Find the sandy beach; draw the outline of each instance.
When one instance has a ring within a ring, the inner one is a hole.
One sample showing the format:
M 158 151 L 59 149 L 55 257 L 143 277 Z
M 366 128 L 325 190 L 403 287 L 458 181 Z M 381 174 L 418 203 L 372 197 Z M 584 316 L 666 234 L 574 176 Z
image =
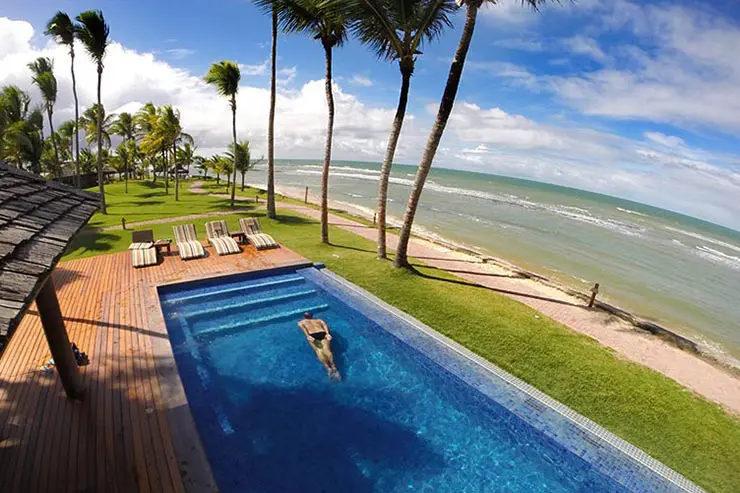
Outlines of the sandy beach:
M 521 277 L 519 268 L 498 259 L 493 263 L 471 251 L 461 251 L 439 243 L 443 238 L 435 236 L 428 239 L 423 238 L 428 232 L 420 230 L 410 244 L 410 255 L 424 260 L 427 264 L 450 272 L 464 280 L 487 287 L 519 301 L 578 332 L 593 338 L 626 359 L 655 370 L 702 396 L 719 404 L 734 415 L 740 415 L 740 379 L 736 370 L 711 359 L 708 355 L 698 355 L 682 349 L 637 327 L 623 318 L 599 309 L 588 309 L 582 298 L 570 295 L 566 291 L 531 278 Z M 375 241 L 376 229 L 336 215 L 330 215 L 333 224 Z M 329 207 L 372 220 L 372 212 L 345 202 L 331 201 Z M 305 188 L 276 187 L 279 194 L 299 200 L 304 200 Z M 312 208 L 283 203 L 279 207 L 288 208 L 318 219 L 319 212 Z M 397 236 L 390 234 L 388 240 L 389 248 L 395 248 Z M 316 204 L 319 198 L 309 189 L 308 201 Z M 251 187 L 264 189 L 264 185 L 251 183 Z M 398 223 L 394 217 L 389 223 Z

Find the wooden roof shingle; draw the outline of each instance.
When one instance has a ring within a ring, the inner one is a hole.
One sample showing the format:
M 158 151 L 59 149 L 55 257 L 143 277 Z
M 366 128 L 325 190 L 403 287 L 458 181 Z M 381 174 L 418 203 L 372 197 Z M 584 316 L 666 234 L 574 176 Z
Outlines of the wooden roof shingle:
M 99 194 L 76 189 L 0 163 L 0 339 L 10 336 L 26 310 L 75 236 L 86 224 L 98 208 Z

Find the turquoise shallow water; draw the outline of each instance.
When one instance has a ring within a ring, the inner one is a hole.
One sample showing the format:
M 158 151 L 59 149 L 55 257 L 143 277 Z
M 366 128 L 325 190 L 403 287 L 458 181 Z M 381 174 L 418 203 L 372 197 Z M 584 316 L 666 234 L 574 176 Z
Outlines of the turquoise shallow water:
M 737 295 L 740 291 L 740 233 L 696 219 L 649 206 L 602 195 L 524 180 L 460 171 L 433 169 L 423 195 L 416 223 L 429 232 L 459 243 L 478 247 L 489 253 L 550 276 L 575 287 L 587 289 L 595 282 L 601 283 L 603 295 L 607 300 L 647 318 L 655 320 L 697 340 L 710 350 L 740 359 L 740 306 Z M 354 204 L 370 211 L 375 208 L 379 167 L 378 163 L 334 162 L 330 182 L 330 199 Z M 310 187 L 317 193 L 319 189 L 320 167 L 318 161 L 279 161 L 276 173 L 278 187 Z M 395 165 L 391 180 L 389 211 L 394 216 L 402 218 L 416 167 Z M 264 168 L 257 168 L 248 175 L 248 182 L 264 182 Z

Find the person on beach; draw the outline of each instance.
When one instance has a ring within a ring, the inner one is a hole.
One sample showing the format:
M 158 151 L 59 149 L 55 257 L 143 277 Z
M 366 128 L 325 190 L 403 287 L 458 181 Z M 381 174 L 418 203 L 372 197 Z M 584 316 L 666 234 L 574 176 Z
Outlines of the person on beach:
M 329 376 L 332 380 L 339 381 L 341 377 L 335 364 L 333 354 L 331 350 L 330 343 L 332 339 L 328 326 L 322 319 L 314 319 L 311 312 L 304 312 L 304 319 L 299 322 L 298 325 L 304 333 L 310 345 L 314 350 L 319 360 L 326 368 Z

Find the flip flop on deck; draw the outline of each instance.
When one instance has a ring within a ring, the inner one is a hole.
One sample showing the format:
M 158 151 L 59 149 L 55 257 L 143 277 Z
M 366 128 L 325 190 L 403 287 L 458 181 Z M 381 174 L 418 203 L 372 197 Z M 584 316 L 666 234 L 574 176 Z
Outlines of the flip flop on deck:
M 173 226 L 173 231 L 178 248 L 179 253 L 182 259 L 186 260 L 205 256 L 205 251 L 201 243 L 197 239 L 194 226 L 193 224 Z
M 157 264 L 158 260 L 156 248 L 154 247 L 153 234 L 153 230 L 145 230 L 143 231 L 136 231 L 132 232 L 132 242 L 129 247 L 131 251 L 132 263 L 133 267 L 139 268 Z
M 205 224 L 209 243 L 214 247 L 218 255 L 223 255 L 239 253 L 241 250 L 235 239 L 230 236 L 225 220 L 219 220 L 217 221 L 208 222 Z
M 279 247 L 279 244 L 275 241 L 273 237 L 262 232 L 259 222 L 256 218 L 240 218 L 239 223 L 242 231 L 245 235 L 248 242 L 254 245 L 256 249 L 260 250 L 263 249 Z

